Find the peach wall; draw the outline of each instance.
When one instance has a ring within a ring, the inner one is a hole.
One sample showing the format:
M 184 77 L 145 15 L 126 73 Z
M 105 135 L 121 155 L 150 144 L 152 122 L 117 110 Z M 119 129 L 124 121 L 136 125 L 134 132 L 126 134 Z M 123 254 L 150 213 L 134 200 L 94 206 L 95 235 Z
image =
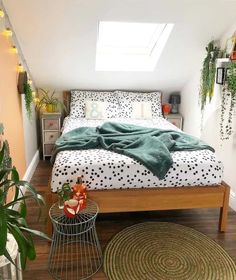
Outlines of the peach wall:
M 11 156 L 13 161 L 13 165 L 16 166 L 21 178 L 24 176 L 26 169 L 25 153 L 23 127 L 22 111 L 21 106 L 21 97 L 17 91 L 17 74 L 16 70 L 17 62 L 17 55 L 9 52 L 10 44 L 8 38 L 0 34 L 0 120 L 4 125 L 4 138 L 8 140 L 10 147 Z

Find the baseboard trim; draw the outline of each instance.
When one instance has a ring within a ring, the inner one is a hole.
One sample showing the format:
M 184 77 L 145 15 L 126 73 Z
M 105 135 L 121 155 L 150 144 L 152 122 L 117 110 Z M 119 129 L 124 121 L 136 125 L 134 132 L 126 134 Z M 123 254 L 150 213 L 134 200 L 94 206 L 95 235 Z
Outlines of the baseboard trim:
M 30 163 L 26 171 L 24 177 L 23 175 L 23 180 L 28 181 L 30 181 L 38 164 L 39 160 L 39 150 L 37 150 Z
M 235 211 L 236 211 L 236 193 L 232 191 L 230 193 L 230 197 L 229 204 L 231 208 Z

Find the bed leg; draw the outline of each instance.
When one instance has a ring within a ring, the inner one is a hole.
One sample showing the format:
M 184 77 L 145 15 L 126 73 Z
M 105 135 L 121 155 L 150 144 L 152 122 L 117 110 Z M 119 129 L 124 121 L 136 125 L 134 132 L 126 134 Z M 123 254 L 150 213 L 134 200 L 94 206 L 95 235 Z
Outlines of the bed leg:
M 230 188 L 227 184 L 223 182 L 223 185 L 225 188 L 224 198 L 223 205 L 220 209 L 219 226 L 219 231 L 221 232 L 225 232 L 226 230 L 227 224 L 228 210 L 229 206 L 229 202 Z
M 51 194 L 46 194 L 46 198 L 47 212 L 46 230 L 46 234 L 47 233 L 49 237 L 52 237 L 52 230 L 53 232 L 52 224 L 51 220 L 48 213 L 49 213 L 49 210 L 53 203 L 52 194 L 50 193 Z

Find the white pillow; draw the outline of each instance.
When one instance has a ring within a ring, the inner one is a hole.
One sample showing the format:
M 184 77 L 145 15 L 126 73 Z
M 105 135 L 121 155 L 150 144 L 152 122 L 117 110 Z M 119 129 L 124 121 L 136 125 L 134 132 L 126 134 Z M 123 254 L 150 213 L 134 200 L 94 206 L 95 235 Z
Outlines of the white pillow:
M 151 103 L 152 115 L 153 118 L 157 118 L 162 117 L 161 95 L 161 93 L 159 92 L 137 92 L 119 91 L 115 91 L 115 93 L 117 93 L 120 105 L 120 114 L 119 112 L 120 117 L 127 118 L 131 118 L 132 110 L 132 102 L 149 102 Z
M 86 100 L 85 103 L 85 117 L 88 119 L 106 119 L 107 117 L 107 102 L 96 101 Z
M 72 90 L 71 93 L 70 114 L 73 118 L 85 118 L 85 101 L 87 100 L 105 102 L 109 102 L 109 106 L 107 106 L 107 110 L 106 110 L 108 119 L 109 118 L 115 118 L 119 117 L 119 104 L 117 94 L 113 92 L 87 91 L 89 90 Z
M 149 102 L 133 102 L 132 105 L 132 109 L 131 118 L 136 119 L 152 119 L 152 104 Z

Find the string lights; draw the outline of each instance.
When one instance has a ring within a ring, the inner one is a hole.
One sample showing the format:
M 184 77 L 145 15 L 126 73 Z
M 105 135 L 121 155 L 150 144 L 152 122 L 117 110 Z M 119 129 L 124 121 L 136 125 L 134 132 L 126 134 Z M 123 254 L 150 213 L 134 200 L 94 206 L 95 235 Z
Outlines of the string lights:
M 10 52 L 14 54 L 17 54 L 18 52 L 17 48 L 15 47 L 17 46 L 13 46 L 10 48 Z
M 1 8 L 0 10 L 0 17 L 3 18 L 5 14 L 3 10 Z
M 3 32 L 3 35 L 8 37 L 12 37 L 13 33 L 11 29 L 10 28 L 6 28 Z
M 24 71 L 24 69 L 23 65 L 19 63 L 17 66 L 17 71 L 20 73 Z
M 0 37 L 2 35 L 7 37 L 10 43 L 11 47 L 9 47 L 9 52 L 13 54 L 17 54 L 18 56 L 18 63 L 16 66 L 16 71 L 19 73 L 25 71 L 27 72 L 28 76 L 28 77 L 32 77 L 26 61 L 25 59 L 22 51 L 15 33 L 14 32 L 8 15 L 5 8 L 2 0 L 0 0 L 0 22 L 3 22 L 3 25 L 0 26 L 5 26 L 5 29 L 0 33 Z M 35 88 L 32 79 L 28 79 L 28 83 Z

